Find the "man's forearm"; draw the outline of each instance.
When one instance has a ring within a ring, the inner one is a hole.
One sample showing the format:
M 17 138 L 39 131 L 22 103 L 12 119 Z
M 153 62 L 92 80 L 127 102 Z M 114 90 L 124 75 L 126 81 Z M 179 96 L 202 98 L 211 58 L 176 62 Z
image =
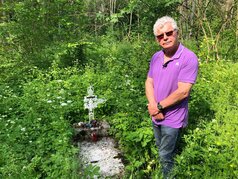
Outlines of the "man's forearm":
M 145 83 L 145 90 L 147 99 L 149 104 L 152 104 L 157 103 L 154 96 L 154 90 L 153 81 L 151 79 L 147 79 Z
M 166 98 L 161 101 L 160 100 L 160 104 L 164 107 L 162 108 L 166 108 L 174 105 L 178 103 L 189 96 L 189 93 L 192 87 L 192 84 L 186 83 L 179 83 L 178 88 L 177 90 L 176 90 L 172 93 Z
M 159 111 L 157 107 L 157 103 L 155 99 L 154 93 L 154 89 L 153 80 L 152 78 L 147 78 L 146 82 L 145 83 L 145 89 L 146 95 L 148 102 L 148 110 L 151 116 L 156 115 Z
M 160 100 L 160 104 L 164 107 L 162 108 L 166 108 L 174 105 L 178 103 L 187 97 L 183 94 L 179 92 L 175 91 L 173 93 L 168 96 L 168 97 L 161 101 Z

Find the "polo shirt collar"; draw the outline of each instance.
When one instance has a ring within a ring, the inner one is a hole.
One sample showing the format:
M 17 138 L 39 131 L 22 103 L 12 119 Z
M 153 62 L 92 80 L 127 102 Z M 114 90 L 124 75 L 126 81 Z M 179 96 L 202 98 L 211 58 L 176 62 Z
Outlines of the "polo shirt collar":
M 179 42 L 179 46 L 176 52 L 172 58 L 174 60 L 175 59 L 179 59 L 184 49 L 184 46 L 180 43 Z

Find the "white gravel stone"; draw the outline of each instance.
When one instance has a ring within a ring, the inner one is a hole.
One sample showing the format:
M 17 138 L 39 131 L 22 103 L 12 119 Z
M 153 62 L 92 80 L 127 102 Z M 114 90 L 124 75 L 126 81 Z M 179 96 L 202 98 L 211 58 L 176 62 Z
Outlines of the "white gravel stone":
M 79 156 L 85 163 L 85 164 L 89 164 L 92 163 L 92 165 L 95 165 L 100 167 L 100 171 L 101 175 L 105 177 L 116 176 L 120 176 L 122 175 L 124 170 L 124 166 L 121 160 L 118 156 L 120 152 L 119 150 L 115 148 L 115 143 L 113 139 L 109 137 L 103 137 L 102 139 L 96 142 L 91 142 L 85 141 L 79 142 L 80 153 Z

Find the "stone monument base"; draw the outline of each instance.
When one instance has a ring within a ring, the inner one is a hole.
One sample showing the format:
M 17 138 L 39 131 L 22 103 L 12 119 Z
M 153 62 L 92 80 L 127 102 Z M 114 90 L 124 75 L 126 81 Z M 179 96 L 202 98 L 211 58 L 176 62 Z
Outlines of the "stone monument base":
M 94 120 L 87 123 L 82 123 L 82 122 L 74 124 L 75 135 L 74 138 L 74 142 L 77 142 L 79 149 L 79 159 L 83 164 L 84 167 L 90 164 L 100 167 L 100 173 L 103 178 L 109 177 L 118 178 L 123 178 L 124 169 L 124 165 L 122 161 L 122 155 L 120 151 L 116 147 L 116 143 L 113 138 L 109 136 L 108 131 L 110 127 L 108 123 L 104 121 L 100 122 Z

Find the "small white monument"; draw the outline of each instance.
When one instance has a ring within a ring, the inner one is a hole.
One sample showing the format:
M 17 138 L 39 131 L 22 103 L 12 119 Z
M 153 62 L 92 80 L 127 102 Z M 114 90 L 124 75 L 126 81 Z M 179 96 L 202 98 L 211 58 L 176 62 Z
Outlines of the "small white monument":
M 94 95 L 93 87 L 90 85 L 87 90 L 87 94 L 88 92 L 87 96 L 84 97 L 84 108 L 89 110 L 89 123 L 92 120 L 94 120 L 94 111 L 93 111 L 97 106 L 97 105 L 105 102 L 107 100 L 103 99 L 98 99 L 96 95 Z
M 94 119 L 94 110 L 97 106 L 97 105 L 102 103 L 106 101 L 105 99 L 98 99 L 96 95 L 94 95 L 94 91 L 92 86 L 89 86 L 87 90 L 88 95 L 84 97 L 84 108 L 89 110 L 89 123 L 78 123 L 84 125 L 76 125 L 80 128 L 75 128 L 77 132 L 81 138 L 77 138 L 79 139 L 78 145 L 80 149 L 79 158 L 80 162 L 84 162 L 82 163 L 86 166 L 91 165 L 96 166 L 100 168 L 100 178 L 122 178 L 124 173 L 124 167 L 120 151 L 115 147 L 116 144 L 113 138 L 109 137 L 107 131 L 110 127 L 107 123 L 103 122 L 97 127 L 93 127 L 89 128 L 83 124 L 90 124 Z M 89 135 L 93 142 L 86 140 L 79 140 L 82 139 L 88 139 L 85 133 Z M 102 139 L 97 140 L 98 135 Z M 93 178 L 98 178 L 98 176 L 94 176 Z

